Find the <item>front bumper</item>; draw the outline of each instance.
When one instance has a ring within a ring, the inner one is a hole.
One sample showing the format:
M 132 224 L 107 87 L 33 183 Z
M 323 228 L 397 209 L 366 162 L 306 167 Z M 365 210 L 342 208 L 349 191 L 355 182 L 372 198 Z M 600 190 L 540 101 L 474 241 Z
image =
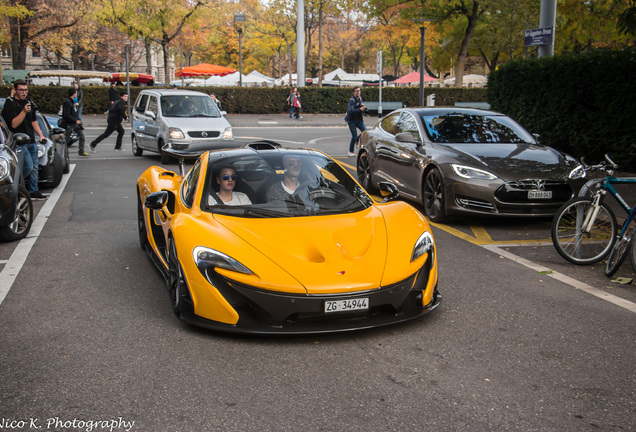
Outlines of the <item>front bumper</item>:
M 190 324 L 223 332 L 254 334 L 313 334 L 339 332 L 371 328 L 394 324 L 417 318 L 433 310 L 439 306 L 442 297 L 437 290 L 437 285 L 428 289 L 433 289 L 432 300 L 424 306 L 423 301 L 431 272 L 431 258 L 416 274 L 400 282 L 373 290 L 349 294 L 327 295 L 303 295 L 272 292 L 240 284 L 216 274 L 212 276 L 214 284 L 225 298 L 239 314 L 238 324 L 230 325 L 206 319 L 196 315 L 191 307 L 181 312 L 181 318 Z M 369 298 L 369 309 L 362 311 L 336 312 L 324 313 L 324 304 L 326 300 L 332 300 L 340 298 L 350 299 Z

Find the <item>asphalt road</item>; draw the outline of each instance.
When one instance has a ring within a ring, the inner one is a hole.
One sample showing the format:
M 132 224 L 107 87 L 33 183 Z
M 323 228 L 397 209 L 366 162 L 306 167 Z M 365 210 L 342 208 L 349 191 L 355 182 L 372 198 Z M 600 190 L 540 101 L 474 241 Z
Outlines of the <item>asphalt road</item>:
M 632 284 L 622 285 L 606 279 L 601 266 L 577 267 L 564 262 L 549 243 L 549 220 L 458 220 L 433 227 L 439 254 L 441 307 L 418 321 L 386 328 L 345 334 L 305 337 L 237 337 L 201 330 L 184 324 L 173 315 L 163 280 L 137 243 L 135 180 L 144 169 L 159 162 L 158 156 L 133 157 L 126 138 L 127 152 L 114 153 L 114 136 L 98 146 L 98 153 L 80 161 L 73 151 L 73 170 L 46 203 L 37 202 L 40 219 L 32 237 L 20 243 L 0 244 L 0 330 L 0 430 L 225 431 L 295 431 L 512 430 L 527 431 L 636 430 L 636 293 Z M 353 158 L 344 157 L 349 136 L 339 117 L 320 119 L 306 116 L 296 123 L 281 116 L 229 116 L 238 139 L 273 138 L 292 146 L 315 146 L 353 168 Z M 99 117 L 86 128 L 88 140 L 101 133 Z M 618 275 L 633 279 L 634 273 L 627 262 Z

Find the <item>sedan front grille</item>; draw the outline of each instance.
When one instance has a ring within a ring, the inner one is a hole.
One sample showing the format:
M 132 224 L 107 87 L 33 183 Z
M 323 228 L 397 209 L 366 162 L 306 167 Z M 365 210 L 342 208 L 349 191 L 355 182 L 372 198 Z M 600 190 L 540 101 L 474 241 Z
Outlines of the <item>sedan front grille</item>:
M 573 193 L 572 189 L 567 183 L 563 182 L 548 180 L 523 180 L 519 181 L 508 182 L 500 186 L 495 192 L 495 198 L 502 203 L 522 203 L 551 204 L 564 202 L 571 198 Z M 529 191 L 552 191 L 551 198 L 529 198 Z
M 218 138 L 220 135 L 220 131 L 192 131 L 187 134 L 192 138 Z

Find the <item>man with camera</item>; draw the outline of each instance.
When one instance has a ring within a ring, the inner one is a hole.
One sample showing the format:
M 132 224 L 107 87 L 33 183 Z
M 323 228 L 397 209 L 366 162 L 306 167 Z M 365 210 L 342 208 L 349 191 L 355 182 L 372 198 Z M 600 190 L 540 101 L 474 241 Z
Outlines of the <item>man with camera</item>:
M 361 132 L 365 131 L 366 127 L 363 120 L 363 113 L 367 111 L 366 107 L 363 102 L 361 96 L 361 91 L 360 87 L 353 87 L 353 94 L 348 103 L 347 113 L 345 118 L 347 122 L 352 136 L 350 142 L 348 156 L 355 156 L 354 150 L 356 144 L 360 137 L 357 132 L 358 129 Z
M 17 80 L 13 83 L 15 95 L 6 99 L 2 112 L 2 115 L 9 129 L 14 133 L 26 133 L 30 138 L 29 143 L 22 146 L 23 158 L 23 171 L 27 190 L 33 200 L 42 200 L 48 197 L 40 192 L 38 188 L 38 177 L 39 163 L 37 142 L 45 143 L 46 139 L 43 134 L 37 122 L 36 113 L 37 109 L 37 105 L 27 97 L 28 91 L 28 87 L 26 81 L 22 80 Z M 39 141 L 36 141 L 35 134 L 37 134 Z

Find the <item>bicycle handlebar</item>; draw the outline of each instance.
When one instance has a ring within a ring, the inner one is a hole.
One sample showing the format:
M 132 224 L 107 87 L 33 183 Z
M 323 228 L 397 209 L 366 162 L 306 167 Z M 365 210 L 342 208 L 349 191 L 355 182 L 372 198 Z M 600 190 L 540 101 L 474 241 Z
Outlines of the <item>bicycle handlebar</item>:
M 584 158 L 581 158 L 581 163 L 585 171 L 597 171 L 609 172 L 614 170 L 618 168 L 618 165 L 610 158 L 608 154 L 605 154 L 606 161 L 602 161 L 598 164 L 594 165 L 587 165 L 584 160 Z

